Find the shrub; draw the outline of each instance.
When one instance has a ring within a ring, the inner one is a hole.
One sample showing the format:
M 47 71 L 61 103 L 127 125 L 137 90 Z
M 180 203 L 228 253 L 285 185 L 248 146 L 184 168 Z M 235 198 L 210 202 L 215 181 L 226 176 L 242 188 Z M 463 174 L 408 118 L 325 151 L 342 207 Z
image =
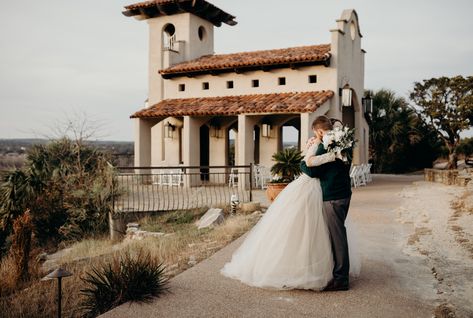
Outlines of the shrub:
M 17 218 L 14 223 L 13 228 L 12 244 L 10 252 L 13 257 L 15 264 L 15 282 L 20 283 L 26 282 L 29 278 L 29 261 L 31 249 L 31 244 L 33 228 L 31 218 L 29 211 L 26 211 L 23 215 Z
M 124 253 L 120 256 L 116 256 L 113 261 L 98 268 L 94 267 L 91 272 L 87 272 L 82 280 L 84 281 L 87 287 L 81 290 L 81 293 L 84 297 L 83 307 L 89 316 L 94 317 L 128 301 L 149 302 L 155 297 L 159 297 L 164 292 L 168 291 L 167 283 L 168 279 L 164 276 L 165 266 L 149 255 L 151 254 L 140 251 L 133 257 L 128 251 Z
M 0 186 L 0 216 L 2 220 L 2 226 L 0 230 L 0 248 L 5 248 L 8 236 L 11 232 L 13 221 L 27 209 L 30 209 L 36 238 L 41 245 L 66 240 L 74 240 L 88 234 L 104 233 L 108 227 L 108 213 L 112 211 L 112 204 L 115 193 L 116 180 L 113 168 L 109 165 L 107 156 L 96 149 L 84 143 L 63 138 L 44 145 L 36 145 L 29 151 L 24 169 L 10 172 L 3 177 L 3 182 Z
M 457 152 L 460 154 L 464 155 L 465 157 L 469 157 L 473 155 L 473 138 L 464 138 L 460 143 L 457 149 Z

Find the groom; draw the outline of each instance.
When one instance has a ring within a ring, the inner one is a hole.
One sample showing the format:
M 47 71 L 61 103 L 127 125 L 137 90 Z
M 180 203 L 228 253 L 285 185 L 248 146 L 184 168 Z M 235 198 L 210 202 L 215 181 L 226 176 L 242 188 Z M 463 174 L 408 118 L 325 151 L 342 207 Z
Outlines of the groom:
M 349 290 L 349 262 L 348 245 L 345 225 L 344 224 L 349 208 L 351 196 L 351 182 L 349 174 L 350 167 L 350 163 L 345 163 L 339 159 L 319 166 L 308 167 L 304 161 L 301 162 L 301 171 L 311 177 L 320 179 L 323 196 L 323 208 L 324 218 L 327 224 L 330 237 L 334 261 L 333 278 L 323 290 L 328 291 Z M 327 116 L 319 116 L 313 121 L 312 128 L 316 137 L 321 140 L 326 132 L 332 130 L 332 122 Z M 321 142 L 316 151 L 316 155 L 320 155 L 326 153 L 323 142 Z

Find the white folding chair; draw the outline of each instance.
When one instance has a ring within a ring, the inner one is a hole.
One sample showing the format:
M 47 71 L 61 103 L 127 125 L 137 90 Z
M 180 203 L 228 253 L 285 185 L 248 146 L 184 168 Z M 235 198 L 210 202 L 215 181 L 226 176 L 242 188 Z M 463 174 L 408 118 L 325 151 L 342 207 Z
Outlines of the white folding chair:
M 183 185 L 184 181 L 183 175 L 183 171 L 181 169 L 171 170 L 170 180 L 171 186 L 177 186 L 179 187 Z
M 358 167 L 354 165 L 352 165 L 350 171 L 350 177 L 352 185 L 352 186 L 356 187 L 355 188 L 359 186 L 357 174 Z
M 363 164 L 358 167 L 358 171 L 359 185 L 364 185 L 365 187 L 367 183 L 366 179 L 365 170 L 365 165 Z
M 162 169 L 160 175 L 160 185 L 165 186 L 171 186 L 172 184 L 171 171 L 168 169 Z
M 363 164 L 362 166 L 364 179 L 366 182 L 366 183 L 370 182 L 370 166 L 367 164 Z
M 370 163 L 368 164 L 367 165 L 367 180 L 368 182 L 372 182 L 372 178 L 371 171 L 372 164 Z
M 157 171 L 156 169 L 156 174 L 153 174 L 152 178 L 153 182 L 153 184 L 158 185 L 162 185 L 162 171 L 163 170 L 159 169 Z
M 260 187 L 261 179 L 260 165 L 258 164 L 254 164 L 253 167 L 253 172 L 255 188 L 259 188 Z
M 238 185 L 238 169 L 236 168 L 232 168 L 230 169 L 229 182 L 229 187 L 237 187 Z
M 260 183 L 261 189 L 266 189 L 267 187 L 267 182 L 272 180 L 272 176 L 269 169 L 268 168 L 264 166 L 260 166 L 259 171 L 260 169 Z

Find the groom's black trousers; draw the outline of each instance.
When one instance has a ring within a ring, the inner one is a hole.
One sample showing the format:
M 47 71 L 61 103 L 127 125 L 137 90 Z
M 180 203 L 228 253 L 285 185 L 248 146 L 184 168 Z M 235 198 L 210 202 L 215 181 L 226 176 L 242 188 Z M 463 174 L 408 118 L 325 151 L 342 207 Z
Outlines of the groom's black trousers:
M 323 202 L 323 210 L 324 218 L 328 227 L 333 254 L 334 262 L 333 276 L 334 280 L 348 283 L 349 271 L 350 266 L 349 261 L 348 244 L 345 224 L 345 220 L 347 216 L 350 203 L 351 195 L 350 197 L 342 199 L 326 201 Z

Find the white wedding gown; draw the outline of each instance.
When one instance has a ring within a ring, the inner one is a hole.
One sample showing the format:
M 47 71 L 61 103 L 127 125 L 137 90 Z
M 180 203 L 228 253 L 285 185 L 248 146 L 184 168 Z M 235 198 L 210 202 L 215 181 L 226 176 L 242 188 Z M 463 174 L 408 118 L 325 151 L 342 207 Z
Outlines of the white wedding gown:
M 328 231 L 322 213 L 322 192 L 319 179 L 302 174 L 285 188 L 278 196 L 255 226 L 251 229 L 243 242 L 233 254 L 230 262 L 226 263 L 220 271 L 225 276 L 239 280 L 248 285 L 269 289 L 303 289 L 322 290 L 332 278 L 333 260 Z M 358 255 L 352 226 L 348 220 L 347 225 L 347 232 L 349 243 L 350 273 L 354 276 L 358 275 L 360 268 L 360 259 Z

